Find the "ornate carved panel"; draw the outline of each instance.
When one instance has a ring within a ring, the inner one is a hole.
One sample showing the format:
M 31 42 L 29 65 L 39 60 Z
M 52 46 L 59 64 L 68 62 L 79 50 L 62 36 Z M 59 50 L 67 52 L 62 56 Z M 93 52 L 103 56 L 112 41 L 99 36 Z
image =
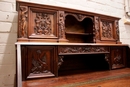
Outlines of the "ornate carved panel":
M 46 77 L 55 76 L 54 66 L 55 66 L 53 62 L 55 58 L 54 53 L 55 53 L 54 51 L 54 47 L 52 46 L 27 46 L 25 50 L 22 50 L 22 52 L 24 56 L 22 56 L 23 60 L 23 66 L 24 64 L 23 69 L 25 70 L 23 70 L 25 74 L 25 77 L 24 78 L 28 79 L 33 78 L 37 78 Z M 24 52 L 25 51 L 27 52 Z
M 20 6 L 19 15 L 19 24 L 18 37 L 21 38 L 26 38 L 27 36 L 27 31 L 28 25 L 27 27 L 28 15 L 28 7 L 26 6 Z
M 124 61 L 125 55 L 122 53 L 126 51 L 122 48 L 112 48 L 112 58 L 111 56 L 112 60 L 112 69 L 120 68 L 125 67 L 125 61 L 124 63 L 125 59 Z
M 100 47 L 96 46 L 98 47 L 84 46 L 59 46 L 59 54 L 62 53 L 77 53 L 75 54 L 80 53 L 78 54 L 82 53 L 80 54 L 85 53 L 94 53 L 92 52 L 96 53 L 100 53 L 104 52 L 105 54 L 105 52 L 109 53 L 109 47 L 102 47 L 98 46 Z
M 52 35 L 52 31 L 51 26 L 52 25 L 50 15 L 45 13 L 36 13 L 35 24 L 34 30 L 34 34 L 39 35 L 43 35 L 41 34 L 46 35 Z
M 113 30 L 114 32 L 113 27 L 113 23 L 111 22 L 106 21 L 102 20 L 101 21 L 101 40 L 114 40 L 114 39 Z

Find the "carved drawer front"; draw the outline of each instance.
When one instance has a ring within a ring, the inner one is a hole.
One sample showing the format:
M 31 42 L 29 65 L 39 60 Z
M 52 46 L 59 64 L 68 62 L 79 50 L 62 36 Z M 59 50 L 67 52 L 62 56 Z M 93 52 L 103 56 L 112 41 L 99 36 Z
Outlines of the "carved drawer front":
M 121 68 L 125 67 L 126 55 L 126 48 L 124 47 L 111 47 L 111 61 L 112 69 Z
M 59 55 L 63 55 L 74 54 L 86 54 L 99 53 L 109 53 L 109 47 L 97 46 L 60 46 L 59 45 L 58 50 Z
M 54 68 L 54 64 L 53 62 L 55 58 L 55 47 L 51 46 L 25 46 L 27 47 L 23 47 L 22 50 L 22 67 L 23 71 L 22 69 L 23 73 L 22 71 L 24 77 L 22 78 L 25 79 L 35 78 L 46 77 L 55 76 Z

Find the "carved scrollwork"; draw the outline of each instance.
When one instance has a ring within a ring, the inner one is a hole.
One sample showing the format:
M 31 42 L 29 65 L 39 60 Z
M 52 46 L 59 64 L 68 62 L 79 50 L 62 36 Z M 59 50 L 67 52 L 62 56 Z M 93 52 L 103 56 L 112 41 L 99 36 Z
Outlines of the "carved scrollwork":
M 27 36 L 27 26 L 28 12 L 28 7 L 26 6 L 20 6 L 20 12 L 19 16 L 20 14 L 19 19 L 19 37 L 22 38 L 28 37 Z
M 108 47 L 60 47 L 60 51 L 59 49 L 60 53 L 82 53 L 95 52 L 109 52 L 108 49 Z
M 63 11 L 59 11 L 59 38 L 62 39 L 66 39 L 65 34 L 65 16 Z
M 95 18 L 95 34 L 94 32 L 95 36 L 95 39 L 98 40 L 100 39 L 100 36 L 99 31 L 100 33 L 99 29 L 100 31 L 99 24 L 99 17 L 95 17 L 94 20 Z
M 48 72 L 47 67 L 46 58 L 47 60 L 46 53 L 43 54 L 41 51 L 42 50 L 37 50 L 36 53 L 33 54 L 32 63 L 32 67 L 31 72 L 34 74 L 47 73 Z
M 63 62 L 63 60 L 64 56 L 59 56 L 58 61 L 58 69 L 59 69 Z
M 104 21 L 100 22 L 102 23 L 102 37 L 104 38 L 108 38 L 109 39 L 113 38 L 112 29 L 112 23 Z
M 110 63 L 109 60 L 110 62 L 109 58 L 109 54 L 105 54 L 105 59 L 108 63 L 109 65 Z
M 86 18 L 91 18 L 93 21 L 93 18 L 92 17 L 80 14 L 67 13 L 66 12 L 65 16 L 70 15 L 74 16 L 77 20 L 81 22 L 82 21 Z
M 34 32 L 36 35 L 50 35 L 52 34 L 51 30 L 52 32 L 51 25 L 51 20 L 49 14 L 41 13 L 36 13 L 35 23 Z

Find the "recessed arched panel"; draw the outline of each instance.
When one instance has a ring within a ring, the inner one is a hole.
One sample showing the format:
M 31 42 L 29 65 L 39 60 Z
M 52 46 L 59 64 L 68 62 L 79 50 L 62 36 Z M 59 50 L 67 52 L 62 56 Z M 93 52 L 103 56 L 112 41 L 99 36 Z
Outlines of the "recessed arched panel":
M 65 18 L 65 25 L 66 37 L 69 41 L 70 42 L 74 42 L 85 43 L 89 43 L 93 42 L 93 20 L 90 18 L 86 16 L 85 15 L 83 19 L 82 17 L 82 21 L 79 21 L 75 16 L 71 15 L 67 15 Z

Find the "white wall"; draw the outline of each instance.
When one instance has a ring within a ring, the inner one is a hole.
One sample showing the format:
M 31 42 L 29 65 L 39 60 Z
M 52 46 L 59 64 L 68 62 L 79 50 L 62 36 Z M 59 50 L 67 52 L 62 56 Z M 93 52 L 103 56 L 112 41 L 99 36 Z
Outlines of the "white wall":
M 14 43 L 16 42 L 17 34 L 17 13 L 15 9 L 16 9 L 16 0 L 0 0 L 0 87 L 14 87 L 15 79 L 16 63 L 16 59 L 15 55 L 16 55 L 15 51 L 15 47 Z M 77 9 L 81 10 L 88 11 L 96 13 L 108 15 L 112 16 L 119 17 L 121 18 L 119 22 L 120 38 L 121 42 L 126 44 L 130 44 L 130 25 L 125 25 L 123 19 L 125 15 L 124 12 L 124 0 L 22 0 L 20 1 L 25 1 L 37 3 L 52 5 L 56 6 L 60 6 L 64 7 Z

